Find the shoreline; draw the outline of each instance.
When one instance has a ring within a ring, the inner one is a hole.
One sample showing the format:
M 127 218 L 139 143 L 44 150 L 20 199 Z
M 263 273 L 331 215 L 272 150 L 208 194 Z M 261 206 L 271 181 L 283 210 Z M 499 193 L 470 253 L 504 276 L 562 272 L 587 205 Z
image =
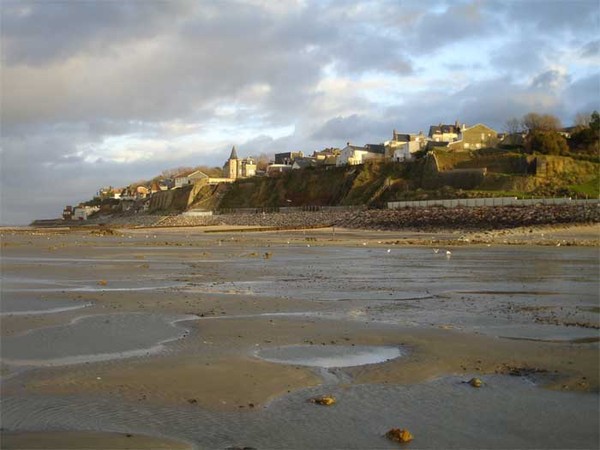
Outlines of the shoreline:
M 395 230 L 364 229 L 328 226 L 261 227 L 250 225 L 193 225 L 147 226 L 99 225 L 91 224 L 86 226 L 49 228 L 45 227 L 0 227 L 0 234 L 54 235 L 58 234 L 85 233 L 106 235 L 142 232 L 168 234 L 227 234 L 231 233 L 240 235 L 256 233 L 261 234 L 295 234 L 299 233 L 342 238 L 347 235 L 359 235 L 363 238 L 377 239 L 377 243 L 385 245 L 396 245 L 433 246 L 441 244 L 454 246 L 475 245 L 506 245 L 571 246 L 600 247 L 600 223 L 572 223 L 570 224 L 545 224 L 495 229 L 471 229 L 444 227 L 425 230 L 410 228 Z

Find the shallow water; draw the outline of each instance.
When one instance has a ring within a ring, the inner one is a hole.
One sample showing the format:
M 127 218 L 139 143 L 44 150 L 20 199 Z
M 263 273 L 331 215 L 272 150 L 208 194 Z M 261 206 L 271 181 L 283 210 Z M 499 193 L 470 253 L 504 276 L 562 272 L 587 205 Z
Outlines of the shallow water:
M 261 449 L 377 449 L 397 449 L 399 445 L 382 437 L 391 428 L 408 428 L 415 437 L 409 448 L 496 449 L 519 448 L 569 449 L 599 448 L 597 395 L 545 391 L 519 377 L 499 376 L 483 377 L 484 387 L 476 389 L 463 382 L 468 376 L 464 378 L 449 377 L 426 383 L 404 386 L 368 385 L 304 389 L 277 399 L 264 408 L 229 413 L 208 411 L 194 405 L 164 407 L 143 403 L 115 402 L 110 399 L 91 397 L 8 397 L 2 399 L 3 427 L 12 430 L 28 430 L 73 429 L 144 433 L 182 438 L 196 443 L 197 448 L 226 448 L 232 446 L 250 446 Z M 337 403 L 329 408 L 307 402 L 308 398 L 326 393 L 335 396 Z
M 162 349 L 162 344 L 186 335 L 186 330 L 176 324 L 177 319 L 182 320 L 186 317 L 172 318 L 159 315 L 139 313 L 128 313 L 87 316 L 81 317 L 66 325 L 37 329 L 21 335 L 3 337 L 2 342 L 2 361 L 10 365 L 42 366 L 72 364 L 123 358 L 154 353 Z
M 65 300 L 45 300 L 38 298 L 7 298 L 5 297 L 0 300 L 0 315 L 8 315 L 12 316 L 19 315 L 32 315 L 57 313 L 75 310 L 88 307 L 93 304 L 89 302 L 76 302 Z
M 232 260 L 230 264 L 241 271 L 255 270 L 255 279 L 217 283 L 200 283 L 189 289 L 199 292 L 213 292 L 247 296 L 268 296 L 337 303 L 329 317 L 347 320 L 367 320 L 410 326 L 451 325 L 455 328 L 503 337 L 518 337 L 567 340 L 600 337 L 598 329 L 551 325 L 551 320 L 562 317 L 572 321 L 597 323 L 598 316 L 588 309 L 597 306 L 600 287 L 598 279 L 599 254 L 595 248 L 511 247 L 461 247 L 453 249 L 450 258 L 441 251 L 436 254 L 430 248 L 395 247 L 388 253 L 386 248 L 342 248 L 314 246 L 310 248 L 288 247 L 274 249 L 271 259 Z M 549 309 L 549 323 L 536 323 L 534 314 L 525 310 L 537 307 Z
M 323 346 L 313 345 L 304 346 L 297 345 L 293 346 L 277 347 L 258 350 L 255 355 L 259 358 L 276 363 L 326 368 L 347 367 L 381 363 L 402 356 L 402 352 L 398 347 L 378 346 L 345 346 L 335 345 Z

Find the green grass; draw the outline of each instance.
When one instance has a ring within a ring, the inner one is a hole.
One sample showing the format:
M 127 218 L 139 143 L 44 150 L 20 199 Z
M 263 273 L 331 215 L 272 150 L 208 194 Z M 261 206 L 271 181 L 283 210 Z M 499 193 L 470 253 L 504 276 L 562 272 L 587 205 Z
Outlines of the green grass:
M 573 185 L 570 185 L 569 188 L 572 191 L 582 196 L 586 196 L 590 198 L 596 198 L 600 197 L 600 177 L 597 177 L 585 183 Z

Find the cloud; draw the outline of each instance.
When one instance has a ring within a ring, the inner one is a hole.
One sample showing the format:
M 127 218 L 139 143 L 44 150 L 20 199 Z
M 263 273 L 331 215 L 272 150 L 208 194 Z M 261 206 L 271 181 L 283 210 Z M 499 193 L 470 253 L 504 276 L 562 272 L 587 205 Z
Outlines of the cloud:
M 290 0 L 275 2 L 264 0 L 171 0 L 125 1 L 5 0 L 0 5 L 2 63 L 0 76 L 2 136 L 2 220 L 29 220 L 49 213 L 48 204 L 58 213 L 63 204 L 84 200 L 104 184 L 122 185 L 139 178 L 150 178 L 169 166 L 221 165 L 234 143 L 243 155 L 342 146 L 349 140 L 360 145 L 387 140 L 393 128 L 407 132 L 427 131 L 429 125 L 440 122 L 484 122 L 499 128 L 507 118 L 531 111 L 559 114 L 564 123 L 570 123 L 571 115 L 598 105 L 598 6 L 596 0 L 558 0 L 542 4 L 536 1 L 414 0 Z M 58 187 L 39 195 L 39 185 Z M 15 199 L 30 198 L 25 208 Z
M 484 11 L 484 3 L 477 1 L 457 2 L 449 4 L 440 11 L 432 10 L 420 17 L 419 21 L 414 30 L 414 44 L 417 49 L 424 52 L 430 52 L 443 49 L 456 43 L 464 40 L 477 37 L 479 39 L 491 33 L 491 26 L 495 25 L 497 30 L 502 28 L 502 23 L 497 21 L 493 23 L 488 11 Z
M 564 96 L 568 111 L 572 116 L 581 112 L 588 114 L 594 111 L 600 111 L 600 72 L 597 71 L 591 75 L 574 80 L 565 90 Z
M 532 87 L 538 89 L 554 89 L 558 88 L 563 85 L 568 81 L 568 76 L 564 70 L 552 69 L 535 76 L 532 82 Z
M 580 54 L 582 58 L 597 58 L 600 54 L 600 40 L 597 39 L 589 42 L 582 47 Z
M 391 124 L 387 121 L 383 121 L 356 114 L 344 117 L 340 116 L 330 119 L 319 129 L 314 132 L 311 137 L 313 139 L 334 142 L 338 145 L 343 145 L 347 140 L 357 145 L 363 145 L 367 143 L 378 143 L 381 141 L 371 142 L 372 139 L 378 136 L 385 136 L 391 133 Z
M 134 40 L 151 39 L 157 32 L 173 25 L 173 21 L 190 12 L 192 3 L 185 1 L 169 1 L 151 0 L 142 2 L 124 1 L 85 1 L 53 0 L 46 1 L 32 0 L 5 0 L 2 5 L 2 19 L 5 58 L 9 64 L 40 65 L 71 58 L 85 53 L 104 54 L 108 53 L 116 47 Z
M 581 0 L 547 1 L 542 2 L 535 0 L 513 1 L 509 2 L 498 0 L 490 3 L 490 8 L 506 11 L 508 21 L 515 26 L 524 27 L 546 35 L 550 31 L 555 35 L 560 32 L 570 31 L 579 32 L 590 32 L 597 33 L 600 13 L 596 0 Z

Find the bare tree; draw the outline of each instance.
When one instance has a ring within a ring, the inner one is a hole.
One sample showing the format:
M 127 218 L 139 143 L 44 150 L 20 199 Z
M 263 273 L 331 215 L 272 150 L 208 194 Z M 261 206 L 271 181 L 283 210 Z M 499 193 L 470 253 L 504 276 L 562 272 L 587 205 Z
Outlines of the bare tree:
M 527 130 L 528 132 L 539 131 L 555 131 L 559 130 L 562 126 L 560 120 L 556 116 L 548 114 L 540 114 L 531 112 L 525 115 L 522 120 L 523 125 Z
M 515 117 L 512 117 L 505 122 L 504 129 L 508 135 L 516 134 L 522 132 L 523 127 L 522 124 L 521 120 Z
M 272 159 L 270 156 L 265 153 L 261 153 L 256 159 L 257 170 L 266 170 L 269 164 Z
M 175 177 L 180 174 L 185 172 L 189 173 L 195 170 L 191 167 L 184 166 L 180 167 L 163 170 L 160 175 L 165 178 L 171 178 Z
M 575 117 L 574 125 L 579 129 L 588 128 L 591 122 L 591 115 L 589 114 L 579 112 Z

